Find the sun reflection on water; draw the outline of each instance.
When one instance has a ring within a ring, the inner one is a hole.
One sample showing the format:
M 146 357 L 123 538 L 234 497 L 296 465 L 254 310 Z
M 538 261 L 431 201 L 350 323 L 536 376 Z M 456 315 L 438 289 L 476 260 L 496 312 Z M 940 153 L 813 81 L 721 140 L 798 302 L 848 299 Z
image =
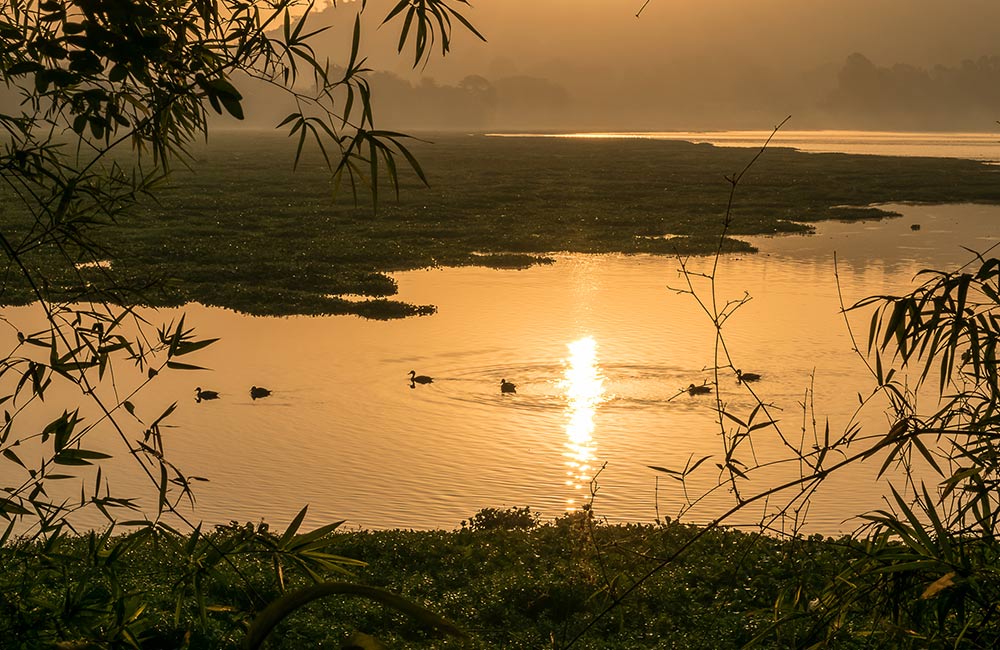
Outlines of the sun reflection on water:
M 567 401 L 565 412 L 567 418 L 565 452 L 567 471 L 567 486 L 581 491 L 588 487 L 594 472 L 595 447 L 593 434 L 595 429 L 594 418 L 597 408 L 605 400 L 604 379 L 597 361 L 597 343 L 590 336 L 568 343 L 569 357 L 565 361 L 566 368 L 559 386 L 565 393 Z M 567 510 L 575 510 L 581 501 L 586 501 L 589 493 L 567 499 Z

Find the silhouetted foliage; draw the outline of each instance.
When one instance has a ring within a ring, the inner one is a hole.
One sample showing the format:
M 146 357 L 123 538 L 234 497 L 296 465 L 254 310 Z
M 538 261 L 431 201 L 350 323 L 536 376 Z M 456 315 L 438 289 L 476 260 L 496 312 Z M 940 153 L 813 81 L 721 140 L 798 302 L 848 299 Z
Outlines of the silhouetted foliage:
M 717 257 L 709 272 L 695 272 L 681 259 L 685 285 L 678 291 L 691 295 L 710 321 L 715 336 L 715 407 L 720 449 L 697 459 L 692 457 L 684 468 L 650 467 L 685 486 L 696 472 L 716 472 L 716 480 L 708 492 L 685 493 L 681 517 L 710 494 L 729 493 L 732 506 L 702 528 L 693 540 L 726 523 L 737 513 L 756 512 L 760 536 L 779 534 L 802 540 L 811 496 L 824 487 L 830 475 L 868 463 L 878 463 L 878 477 L 889 485 L 885 509 L 857 515 L 866 523 L 853 534 L 839 572 L 820 581 L 800 575 L 783 585 L 770 621 L 751 641 L 753 646 L 790 645 L 794 647 L 993 648 L 1000 642 L 1000 620 L 996 618 L 998 545 L 996 533 L 1000 518 L 1000 450 L 994 442 L 1000 432 L 1000 389 L 998 351 L 1000 340 L 1000 259 L 979 252 L 968 265 L 955 271 L 922 271 L 923 283 L 902 296 L 870 296 L 843 311 L 871 310 L 867 351 L 857 350 L 875 385 L 867 393 L 859 386 L 859 408 L 843 432 L 819 425 L 810 407 L 810 387 L 802 404 L 804 424 L 800 432 L 786 433 L 771 404 L 759 395 L 754 384 L 737 384 L 753 403 L 747 412 L 737 411 L 722 393 L 721 373 L 736 373 L 735 355 L 725 337 L 725 322 L 751 298 L 723 299 L 717 292 L 721 243 L 731 226 L 736 189 L 757 158 L 728 178 L 732 188 Z M 631 582 L 568 643 L 573 645 L 654 576 L 680 563 L 689 551 L 684 544 L 668 556 L 651 560 L 645 573 Z M 862 426 L 859 414 L 870 409 L 883 410 L 890 425 L 870 430 Z M 784 456 L 764 457 L 753 442 L 762 435 L 780 442 Z M 793 470 L 786 480 L 766 478 L 783 465 Z
M 287 561 L 325 594 L 345 592 L 326 583 L 328 575 L 356 562 L 316 551 L 337 523 L 299 534 L 304 509 L 280 538 L 250 528 L 207 537 L 177 509 L 183 501 L 194 505 L 194 477 L 172 464 L 162 432 L 177 403 L 139 409 L 135 396 L 166 372 L 199 370 L 189 357 L 215 340 L 197 338 L 183 317 L 155 328 L 133 310 L 151 287 L 111 262 L 103 228 L 129 219 L 136 205 L 153 197 L 176 164 L 189 162 L 194 141 L 208 136 L 213 114 L 241 121 L 245 116 L 243 93 L 236 85 L 248 79 L 282 89 L 296 106 L 279 124 L 296 140 L 296 163 L 308 144 L 323 158 L 333 186 L 364 192 L 377 207 L 382 179 L 398 190 L 398 159 L 423 179 L 423 173 L 400 133 L 376 129 L 360 37 L 361 11 L 354 15 L 349 64 L 336 74 L 310 48 L 309 5 L 300 16 L 291 14 L 292 1 L 196 0 L 11 0 L 0 7 L 0 77 L 6 90 L 0 118 L 0 196 L 15 219 L 5 219 L 0 235 L 4 261 L 0 300 L 7 300 L 9 288 L 27 289 L 37 306 L 35 322 L 2 321 L 10 344 L 0 363 L 2 485 L 0 516 L 9 523 L 0 538 L 13 556 L 47 568 L 38 572 L 0 574 L 0 588 L 14 624 L 1 638 L 30 646 L 58 644 L 140 647 L 152 629 L 143 595 L 123 588 L 113 562 L 143 538 L 185 555 L 187 569 L 174 585 L 178 616 L 166 645 L 184 645 L 192 627 L 180 623 L 185 603 L 195 605 L 201 629 L 209 625 L 203 586 L 221 570 L 233 567 L 232 554 L 251 552 L 244 545 L 263 545 L 271 551 L 277 591 L 284 592 Z M 448 51 L 452 20 L 477 33 L 454 7 L 468 5 L 464 0 L 430 0 L 417 4 L 399 3 L 382 22 L 402 20 L 399 48 L 409 45 L 418 64 L 436 48 Z M 137 511 L 137 534 L 112 542 L 111 530 L 86 537 L 86 552 L 70 561 L 59 556 L 75 512 L 96 508 L 113 525 L 121 512 Z M 155 497 L 155 506 L 115 491 L 103 469 L 111 457 L 133 458 L 135 471 L 146 474 Z M 241 586 L 252 594 L 242 611 L 250 614 L 267 603 L 246 579 Z M 413 605 L 391 595 L 367 591 L 361 594 L 406 610 Z M 185 539 L 167 525 L 167 514 L 193 531 Z M 88 579 L 71 587 L 56 578 L 72 571 Z M 260 640 L 269 628 L 263 623 L 251 628 Z M 44 629 L 31 621 L 52 619 Z M 282 598 L 283 612 L 295 608 Z

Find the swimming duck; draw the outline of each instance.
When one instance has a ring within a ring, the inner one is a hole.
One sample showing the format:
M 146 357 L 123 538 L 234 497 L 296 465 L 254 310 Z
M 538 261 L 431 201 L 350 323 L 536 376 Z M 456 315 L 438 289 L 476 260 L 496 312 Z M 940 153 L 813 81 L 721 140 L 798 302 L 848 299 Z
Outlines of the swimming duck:
M 411 383 L 429 384 L 433 382 L 433 380 L 430 376 L 422 375 L 416 375 L 415 371 L 411 370 L 409 373 Z
M 707 385 L 696 385 L 692 383 L 686 390 L 691 395 L 703 394 L 707 394 L 712 392 L 712 388 Z
M 268 389 L 262 387 L 252 386 L 250 390 L 250 397 L 254 400 L 267 397 L 271 395 L 271 391 Z
M 203 400 L 210 400 L 219 399 L 220 395 L 217 391 L 209 390 L 203 390 L 198 386 L 196 389 L 196 401 L 199 402 Z
M 759 374 L 750 372 L 746 373 L 739 369 L 737 369 L 736 372 L 738 382 L 750 382 L 757 381 L 761 379 L 761 375 Z
M 512 383 L 507 381 L 506 379 L 502 379 L 500 383 L 500 387 L 501 393 L 507 394 L 508 393 L 516 393 L 516 385 Z

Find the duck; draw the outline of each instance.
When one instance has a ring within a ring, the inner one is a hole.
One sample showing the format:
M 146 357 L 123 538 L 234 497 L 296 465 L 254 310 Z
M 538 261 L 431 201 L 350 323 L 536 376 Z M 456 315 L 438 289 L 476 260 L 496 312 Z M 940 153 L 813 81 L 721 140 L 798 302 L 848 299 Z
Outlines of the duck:
M 250 395 L 253 401 L 254 400 L 267 397 L 271 395 L 271 391 L 268 389 L 262 387 L 252 386 L 250 390 Z
M 707 385 L 696 385 L 692 383 L 686 390 L 691 395 L 703 394 L 707 394 L 712 392 L 712 388 Z
M 217 391 L 211 390 L 202 390 L 201 387 L 196 387 L 196 401 L 199 402 L 203 400 L 212 400 L 219 399 L 220 395 Z
M 501 393 L 505 394 L 510 393 L 516 393 L 516 385 L 507 381 L 505 378 L 500 381 L 500 387 Z
M 429 376 L 425 375 L 417 375 L 413 369 L 409 372 L 411 384 L 415 383 L 426 384 L 433 383 L 433 378 Z
M 750 382 L 757 381 L 761 379 L 761 375 L 757 373 L 753 373 L 751 372 L 745 373 L 741 370 L 737 368 L 736 373 L 737 377 L 737 381 L 741 383 L 746 382 Z

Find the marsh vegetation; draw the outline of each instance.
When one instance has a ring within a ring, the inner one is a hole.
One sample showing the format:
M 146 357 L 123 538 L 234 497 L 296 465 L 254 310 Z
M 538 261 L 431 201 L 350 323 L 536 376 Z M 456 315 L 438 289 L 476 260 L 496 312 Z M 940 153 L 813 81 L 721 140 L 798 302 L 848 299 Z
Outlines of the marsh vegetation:
M 197 148 L 189 170 L 178 169 L 138 211 L 103 230 L 109 263 L 135 287 L 146 287 L 137 298 L 150 305 L 179 305 L 190 302 L 227 307 L 251 314 L 358 314 L 379 319 L 427 313 L 434 307 L 390 300 L 397 288 L 387 272 L 438 266 L 481 265 L 505 269 L 546 262 L 546 254 L 556 251 L 599 253 L 708 254 L 717 248 L 729 177 L 747 161 L 747 150 L 668 141 L 501 138 L 433 134 L 411 144 L 427 173 L 430 188 L 400 169 L 400 196 L 383 186 L 374 217 L 370 198 L 359 197 L 357 205 L 343 190 L 335 202 L 327 169 L 319 158 L 304 159 L 293 171 L 294 143 L 273 131 L 213 133 L 208 147 Z M 739 236 L 806 232 L 816 220 L 891 217 L 892 213 L 876 205 L 889 202 L 1000 202 L 996 167 L 967 160 L 802 153 L 777 147 L 760 160 L 744 180 L 725 251 L 753 251 Z M 31 262 L 49 270 L 53 298 L 82 299 L 106 281 L 100 268 L 81 269 L 92 286 L 81 286 L 75 270 L 55 269 L 56 250 L 38 250 Z M 29 288 L 11 277 L 3 298 L 10 305 L 34 300 Z M 12 223 L 23 216 L 9 203 L 4 214 Z
M 448 636 L 421 620 L 348 594 L 313 603 L 281 622 L 268 638 L 267 648 L 339 647 L 522 648 L 563 647 L 658 560 L 691 542 L 700 529 L 680 524 L 607 526 L 583 512 L 542 523 L 528 509 L 482 510 L 456 530 L 330 531 L 307 542 L 261 526 L 230 524 L 193 536 L 180 537 L 166 530 L 145 529 L 126 536 L 87 535 L 60 539 L 43 549 L 13 545 L 1 549 L 6 605 L 0 612 L 0 635 L 19 639 L 23 647 L 43 647 L 48 641 L 105 630 L 106 640 L 127 639 L 144 648 L 228 649 L 242 647 L 248 627 L 263 604 L 314 583 L 308 572 L 334 580 L 348 580 L 402 594 L 414 602 L 426 604 L 464 630 L 468 637 Z M 740 648 L 769 627 L 774 600 L 797 587 L 812 598 L 848 559 L 860 555 L 860 547 L 846 540 L 814 538 L 785 541 L 722 529 L 701 537 L 669 570 L 661 572 L 575 644 L 580 648 L 633 647 Z M 767 638 L 760 647 L 781 647 L 810 639 L 808 624 Z M 345 560 L 364 557 L 364 564 Z

